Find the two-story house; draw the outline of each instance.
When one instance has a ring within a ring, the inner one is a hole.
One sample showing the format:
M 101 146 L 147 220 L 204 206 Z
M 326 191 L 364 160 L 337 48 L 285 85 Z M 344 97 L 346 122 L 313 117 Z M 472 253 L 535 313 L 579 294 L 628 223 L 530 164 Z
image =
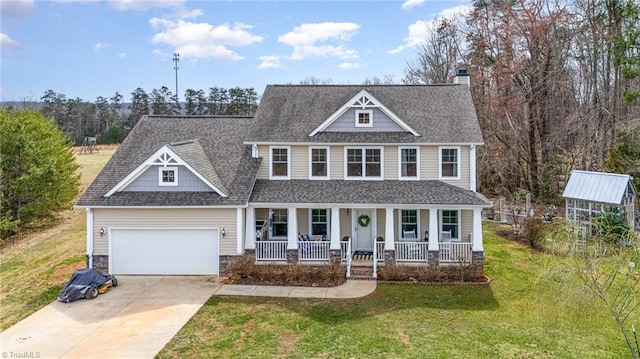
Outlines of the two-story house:
M 349 263 L 353 253 L 365 253 L 376 266 L 391 262 L 420 264 L 470 262 L 482 266 L 484 260 L 481 211 L 491 204 L 476 192 L 476 150 L 483 142 L 468 85 L 468 74 L 460 73 L 454 84 L 409 86 L 403 85 L 331 85 L 327 86 L 283 85 L 267 86 L 254 117 L 143 117 L 77 204 L 87 209 L 87 264 L 117 274 L 223 274 L 230 259 L 243 254 L 251 254 L 257 262 L 294 263 Z

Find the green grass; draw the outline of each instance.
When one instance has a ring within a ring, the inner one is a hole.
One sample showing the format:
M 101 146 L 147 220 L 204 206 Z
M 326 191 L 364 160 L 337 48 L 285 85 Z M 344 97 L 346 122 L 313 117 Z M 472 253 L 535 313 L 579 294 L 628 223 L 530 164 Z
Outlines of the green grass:
M 4 248 L 0 254 L 0 329 L 3 330 L 16 323 L 56 299 L 58 293 L 75 269 L 85 267 L 86 239 L 86 230 L 85 211 L 77 209 L 64 212 L 59 219 L 21 236 L 15 243 Z M 114 150 L 106 150 L 94 155 L 82 155 L 77 158 L 82 167 L 81 187 L 83 191 L 95 177 L 114 152 Z
M 486 274 L 492 279 L 491 286 L 432 286 L 401 284 L 380 284 L 375 293 L 367 297 L 354 300 L 285 299 L 241 297 L 212 297 L 159 354 L 158 358 L 199 357 L 234 357 L 385 358 L 390 357 L 427 358 L 619 358 L 628 356 L 626 345 L 613 320 L 600 303 L 575 295 L 573 291 L 558 293 L 558 287 L 543 274 L 560 263 L 560 259 L 548 254 L 534 252 L 522 245 L 505 240 L 495 234 L 496 225 L 488 222 L 485 226 Z

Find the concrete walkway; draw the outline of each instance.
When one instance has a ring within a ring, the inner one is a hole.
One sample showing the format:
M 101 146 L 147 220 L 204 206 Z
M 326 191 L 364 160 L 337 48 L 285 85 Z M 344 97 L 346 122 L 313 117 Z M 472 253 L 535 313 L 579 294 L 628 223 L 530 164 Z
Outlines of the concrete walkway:
M 346 299 L 363 297 L 374 292 L 376 288 L 376 281 L 370 280 L 347 280 L 345 284 L 335 287 L 300 287 L 278 286 L 246 285 L 232 285 L 223 284 L 215 291 L 213 295 L 230 296 L 249 296 L 272 297 L 309 298 L 329 298 L 338 299 L 342 298 Z
M 81 300 L 71 303 L 54 302 L 0 333 L 0 349 L 3 358 L 31 357 L 36 358 L 153 358 L 212 295 L 314 298 L 358 298 L 372 293 L 376 287 L 376 281 L 347 281 L 344 285 L 330 288 L 241 285 L 224 285 L 215 277 L 201 277 L 121 276 L 118 286 L 92 300 Z

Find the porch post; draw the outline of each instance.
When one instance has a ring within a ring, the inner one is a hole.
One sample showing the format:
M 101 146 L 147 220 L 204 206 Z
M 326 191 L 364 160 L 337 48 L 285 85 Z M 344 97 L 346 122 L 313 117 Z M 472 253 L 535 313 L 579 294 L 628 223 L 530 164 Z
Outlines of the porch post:
M 255 213 L 255 208 L 251 207 L 246 207 L 246 222 L 245 227 L 246 225 L 245 240 L 245 249 L 255 250 L 255 236 L 256 232 Z
M 93 268 L 93 246 L 94 238 L 93 240 L 94 232 L 94 219 L 93 212 L 91 208 L 87 208 L 86 211 L 87 242 L 87 248 L 86 246 L 87 256 L 87 268 Z
M 473 208 L 473 227 L 472 252 L 484 252 L 483 245 L 482 225 L 481 218 L 481 213 L 482 209 L 478 208 Z
M 429 208 L 429 231 L 428 254 L 428 262 L 438 264 L 439 262 L 439 242 L 438 219 L 438 210 L 435 208 Z
M 288 222 L 287 233 L 288 241 L 287 248 L 288 250 L 293 249 L 298 250 L 298 232 L 297 215 L 297 211 L 295 207 L 289 207 L 287 210 L 287 224 Z
M 384 246 L 385 251 L 390 250 L 394 250 L 395 248 L 394 241 L 395 243 L 394 231 L 393 208 L 387 207 L 385 209 L 385 248 Z
M 237 236 L 236 240 L 237 242 L 237 254 L 242 254 L 243 250 L 243 246 L 242 245 L 244 235 L 243 230 L 244 230 L 243 225 L 243 208 L 239 207 L 238 206 L 236 213 L 237 220 L 236 224 L 237 230 L 236 228 Z
M 338 207 L 330 207 L 331 214 L 331 218 L 330 239 L 330 250 L 341 250 L 340 243 L 340 216 Z

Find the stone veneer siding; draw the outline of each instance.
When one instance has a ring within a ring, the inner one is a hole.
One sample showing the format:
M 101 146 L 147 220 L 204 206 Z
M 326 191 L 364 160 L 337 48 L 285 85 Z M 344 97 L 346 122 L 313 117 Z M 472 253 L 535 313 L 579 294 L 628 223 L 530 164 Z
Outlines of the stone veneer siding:
M 93 255 L 93 268 L 96 269 L 100 270 L 106 273 L 108 272 L 109 260 L 108 255 Z M 87 266 L 88 268 L 89 266 L 89 258 L 88 254 L 86 258 Z
M 342 264 L 341 263 L 342 260 L 341 255 L 341 250 L 330 250 L 330 263 L 336 265 Z
M 299 258 L 298 249 L 287 249 L 286 254 L 287 259 L 287 263 L 291 264 L 295 264 L 299 262 Z
M 387 264 L 395 264 L 395 250 L 385 250 L 384 253 L 384 263 Z
M 439 263 L 439 252 L 438 250 L 434 251 L 429 250 L 427 254 L 428 254 L 427 259 L 428 263 L 438 265 Z

